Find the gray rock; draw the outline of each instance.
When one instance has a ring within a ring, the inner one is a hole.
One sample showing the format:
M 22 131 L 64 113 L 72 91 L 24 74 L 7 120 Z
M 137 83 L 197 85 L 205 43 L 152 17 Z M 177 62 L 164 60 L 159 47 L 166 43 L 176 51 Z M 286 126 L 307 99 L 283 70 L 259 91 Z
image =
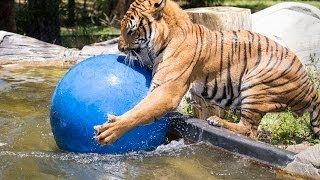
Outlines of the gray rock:
M 293 162 L 289 163 L 285 169 L 285 170 L 296 173 L 302 175 L 311 177 L 316 178 L 320 178 L 320 144 L 318 144 L 308 148 L 295 156 L 295 160 Z
M 55 60 L 71 60 L 78 59 L 80 51 L 75 49 L 70 49 L 60 46 L 44 42 L 36 39 L 21 35 L 4 31 L 0 31 L 0 62 L 24 61 L 32 61 Z
M 312 146 L 313 146 L 313 144 L 306 141 L 307 142 L 303 142 L 299 144 L 291 145 L 290 145 L 285 148 L 286 147 L 282 147 L 289 151 L 296 153 L 299 153 L 303 151 Z
M 46 61 L 50 60 L 57 61 L 80 61 L 91 56 L 102 54 L 121 54 L 118 49 L 118 38 L 103 42 L 89 45 L 83 47 L 82 50 L 65 48 L 61 46 L 48 43 L 32 38 L 25 36 L 9 32 L 4 31 L 0 31 L 0 64 L 13 63 L 11 62 L 38 61 Z
M 90 44 L 92 45 L 87 45 L 83 47 L 80 53 L 80 61 L 90 56 L 102 54 L 121 54 L 121 53 L 118 49 L 118 44 L 119 38 L 114 38 L 114 39 L 98 43 Z
M 256 13 L 252 14 L 252 25 L 253 31 L 257 32 L 271 38 L 292 50 L 301 60 L 304 65 L 310 64 L 310 55 L 316 59 L 320 59 L 320 11 L 319 9 L 313 6 L 301 3 L 289 2 L 284 2 L 265 9 Z M 320 69 L 320 60 L 316 64 L 317 68 Z

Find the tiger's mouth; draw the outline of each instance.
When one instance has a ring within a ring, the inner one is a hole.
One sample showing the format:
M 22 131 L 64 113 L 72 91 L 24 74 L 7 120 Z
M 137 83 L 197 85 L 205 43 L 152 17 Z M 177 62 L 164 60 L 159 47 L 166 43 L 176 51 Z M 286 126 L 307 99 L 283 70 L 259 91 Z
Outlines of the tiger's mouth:
M 145 65 L 149 67 L 148 68 L 152 69 L 153 65 L 154 65 L 154 61 L 152 57 L 147 49 L 135 48 L 137 49 L 129 49 L 125 52 L 126 56 L 125 62 L 130 66 L 136 65 L 135 64 L 135 62 L 138 62 L 141 67 Z
M 140 55 L 141 49 L 139 48 L 135 48 L 137 49 L 128 49 L 124 52 L 126 55 L 125 61 L 129 66 L 133 66 L 135 61 L 139 62 L 140 66 L 143 66 L 144 65 L 142 57 Z

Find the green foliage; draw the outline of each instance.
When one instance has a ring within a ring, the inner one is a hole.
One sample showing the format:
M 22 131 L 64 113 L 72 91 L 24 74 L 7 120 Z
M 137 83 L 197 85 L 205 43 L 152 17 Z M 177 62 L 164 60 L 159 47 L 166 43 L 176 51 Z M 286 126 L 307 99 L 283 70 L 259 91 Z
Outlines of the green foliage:
M 112 27 L 93 26 L 92 26 L 77 26 L 79 27 L 69 28 L 61 28 L 61 35 L 64 36 L 73 35 L 77 36 L 90 35 L 111 35 L 109 34 L 119 35 L 119 29 Z
M 277 113 L 267 113 L 262 120 L 259 129 L 260 133 L 259 134 L 259 139 L 266 142 L 274 144 L 278 144 L 287 145 L 300 143 L 305 140 L 309 141 L 314 142 L 313 135 L 310 125 L 310 120 L 309 113 L 305 113 L 302 117 L 295 118 L 289 110 L 287 112 Z
M 230 122 L 238 123 L 240 119 L 240 111 L 238 110 L 239 111 L 229 109 L 229 110 L 224 111 L 226 112 L 226 113 L 224 118 L 228 119 Z
M 59 9 L 60 14 L 61 24 L 62 27 L 85 26 L 89 24 L 94 25 L 105 25 L 106 17 L 108 20 L 111 14 L 111 13 L 117 2 L 117 0 L 62 0 L 60 4 L 60 11 Z
M 310 57 L 310 63 L 309 63 L 305 65 L 308 73 L 309 78 L 314 84 L 316 88 L 320 91 L 320 73 L 319 69 L 320 64 L 320 60 L 319 56 L 317 57 L 316 53 L 311 53 L 309 57 Z
M 80 50 L 83 46 L 97 42 L 105 41 L 119 36 L 119 29 L 113 27 L 93 26 L 76 26 L 78 27 L 70 28 L 61 28 L 62 40 L 62 44 L 64 47 L 75 48 L 80 48 Z
M 222 5 L 224 1 L 225 0 L 187 0 L 184 6 L 182 7 L 185 8 L 191 8 L 200 7 L 211 6 L 215 6 Z
M 191 104 L 191 100 L 189 96 L 184 96 L 184 97 L 181 102 L 179 106 L 179 108 L 182 114 L 192 117 L 193 116 L 193 112 Z

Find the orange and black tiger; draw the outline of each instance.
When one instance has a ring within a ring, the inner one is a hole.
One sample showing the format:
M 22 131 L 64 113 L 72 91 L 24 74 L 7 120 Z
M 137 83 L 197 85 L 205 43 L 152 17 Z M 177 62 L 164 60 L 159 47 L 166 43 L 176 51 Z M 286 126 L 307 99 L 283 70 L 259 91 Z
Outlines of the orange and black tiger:
M 239 123 L 229 122 L 216 116 L 209 117 L 208 121 L 215 125 L 222 126 L 232 131 L 251 136 L 256 136 L 257 128 L 263 116 L 268 112 L 282 111 L 290 108 L 293 113 L 300 115 L 305 111 L 310 112 L 312 129 L 316 135 L 320 135 L 320 99 L 316 89 L 312 84 L 300 60 L 288 49 L 268 38 L 253 32 L 243 30 L 237 31 L 210 31 L 204 26 L 192 23 L 187 14 L 177 4 L 170 0 L 135 0 L 127 12 L 121 23 L 121 35 L 119 41 L 119 49 L 128 55 L 129 60 L 137 60 L 153 69 L 153 77 L 150 92 L 137 106 L 120 116 L 109 116 L 109 122 L 99 126 L 96 130 L 96 140 L 102 144 L 110 144 L 135 126 L 149 123 L 159 118 L 166 113 L 175 109 L 192 84 L 193 92 L 205 99 L 208 104 L 214 104 L 226 109 L 239 109 L 241 116 Z

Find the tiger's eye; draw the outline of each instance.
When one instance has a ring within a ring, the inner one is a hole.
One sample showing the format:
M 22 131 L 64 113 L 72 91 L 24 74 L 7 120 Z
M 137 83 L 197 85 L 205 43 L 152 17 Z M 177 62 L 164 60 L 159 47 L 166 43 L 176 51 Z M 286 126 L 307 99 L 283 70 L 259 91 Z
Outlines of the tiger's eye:
M 155 3 L 154 6 L 156 8 L 158 8 L 160 5 L 160 3 Z

